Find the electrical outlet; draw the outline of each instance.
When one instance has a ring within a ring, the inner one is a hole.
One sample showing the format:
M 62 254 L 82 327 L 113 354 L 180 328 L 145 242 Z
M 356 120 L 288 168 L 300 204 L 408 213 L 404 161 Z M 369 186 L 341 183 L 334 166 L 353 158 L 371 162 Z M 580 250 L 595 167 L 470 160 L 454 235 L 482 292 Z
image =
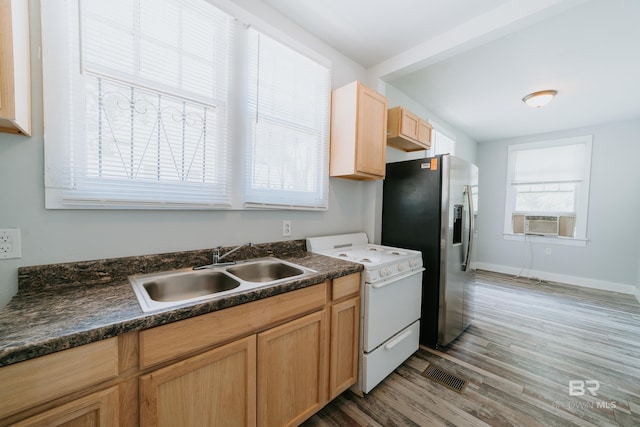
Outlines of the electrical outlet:
M 292 226 L 292 221 L 290 220 L 283 220 L 282 223 L 282 236 L 285 237 L 289 237 L 291 236 Z
M 0 229 L 0 259 L 22 258 L 21 247 L 21 242 L 20 229 L 16 228 L 10 229 Z
M 552 249 L 550 247 L 546 247 L 548 248 L 545 248 L 545 255 L 551 255 L 552 253 Z

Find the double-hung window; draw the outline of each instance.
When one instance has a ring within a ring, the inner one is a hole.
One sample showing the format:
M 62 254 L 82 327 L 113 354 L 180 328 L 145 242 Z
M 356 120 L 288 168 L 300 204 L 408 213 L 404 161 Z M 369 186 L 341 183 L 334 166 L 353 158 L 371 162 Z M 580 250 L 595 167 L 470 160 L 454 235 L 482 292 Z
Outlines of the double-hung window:
M 56 208 L 86 207 L 117 207 L 140 208 L 179 207 L 205 208 L 230 206 L 229 143 L 226 136 L 227 126 L 228 80 L 231 72 L 232 18 L 201 0 L 175 1 L 142 0 L 80 1 L 75 0 L 61 1 L 42 2 L 44 66 L 46 181 L 47 207 Z
M 508 172 L 505 211 L 505 235 L 537 235 L 562 239 L 565 238 L 584 241 L 586 237 L 591 155 L 592 136 L 582 136 L 541 142 L 509 145 L 508 150 Z
M 328 140 L 328 122 L 325 118 L 329 116 L 331 83 L 327 68 L 262 33 L 249 29 L 249 134 L 246 159 L 245 198 L 246 206 L 320 208 L 326 205 L 328 194 L 328 175 L 325 168 L 328 163 L 328 145 L 322 142 Z
M 328 131 L 331 69 L 249 27 L 205 0 L 47 0 L 42 6 L 44 104 L 45 120 L 45 191 L 47 208 L 206 209 L 281 208 L 327 209 L 328 191 Z
M 434 156 L 441 154 L 448 154 L 455 155 L 455 140 L 451 138 L 439 130 L 434 126 L 432 133 L 432 145 L 430 149 L 427 154 L 429 157 Z

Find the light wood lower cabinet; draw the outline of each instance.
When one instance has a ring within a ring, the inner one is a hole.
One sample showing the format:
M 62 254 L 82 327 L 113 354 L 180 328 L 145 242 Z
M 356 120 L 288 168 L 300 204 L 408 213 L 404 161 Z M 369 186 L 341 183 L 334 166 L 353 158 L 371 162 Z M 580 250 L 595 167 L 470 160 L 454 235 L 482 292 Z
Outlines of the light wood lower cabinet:
M 119 374 L 119 343 L 126 340 L 117 338 L 111 338 L 0 368 L 0 426 L 11 424 L 17 420 L 24 419 L 32 415 L 29 409 L 42 405 L 46 409 L 51 409 L 46 404 L 69 395 L 69 400 L 84 390 L 90 390 L 99 384 L 114 380 Z M 57 412 L 51 411 L 47 413 L 48 425 L 66 425 L 61 422 L 54 422 Z M 40 425 L 34 422 L 24 425 Z M 20 416 L 21 411 L 24 415 Z
M 16 427 L 34 427 L 38 426 L 61 427 L 111 427 L 119 425 L 119 415 L 120 409 L 118 387 L 112 387 L 102 391 L 97 392 L 34 416 L 12 425 Z
M 255 426 L 256 420 L 256 336 L 250 336 L 171 365 L 140 377 L 140 412 L 141 426 L 175 427 L 184 426 Z
M 37 426 L 156 426 L 275 426 L 298 425 L 356 381 L 359 320 L 359 273 L 316 285 L 139 332 L 134 332 L 0 368 L 0 425 Z
M 331 351 L 330 362 L 329 400 L 334 398 L 347 389 L 356 382 L 358 370 L 358 350 L 360 299 L 356 297 L 333 305 L 331 308 L 331 332 L 330 347 Z
M 297 425 L 317 411 L 327 402 L 327 328 L 326 309 L 258 334 L 258 426 L 276 427 Z
M 256 426 L 278 426 L 297 425 L 316 412 L 328 401 L 328 355 L 327 310 L 322 310 L 254 335 L 247 337 L 157 370 L 140 378 L 140 403 L 141 426 L 175 427 L 184 426 Z

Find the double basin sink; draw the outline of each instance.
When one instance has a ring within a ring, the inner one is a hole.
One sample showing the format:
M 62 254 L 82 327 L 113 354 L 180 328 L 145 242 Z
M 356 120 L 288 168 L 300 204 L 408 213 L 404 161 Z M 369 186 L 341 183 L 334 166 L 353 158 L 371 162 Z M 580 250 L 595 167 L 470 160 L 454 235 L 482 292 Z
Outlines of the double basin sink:
M 147 312 L 189 303 L 246 291 L 260 287 L 274 285 L 287 280 L 300 279 L 316 273 L 315 271 L 304 267 L 275 258 L 264 258 L 227 265 L 213 265 L 198 269 L 188 269 L 130 276 L 129 280 L 143 311 Z

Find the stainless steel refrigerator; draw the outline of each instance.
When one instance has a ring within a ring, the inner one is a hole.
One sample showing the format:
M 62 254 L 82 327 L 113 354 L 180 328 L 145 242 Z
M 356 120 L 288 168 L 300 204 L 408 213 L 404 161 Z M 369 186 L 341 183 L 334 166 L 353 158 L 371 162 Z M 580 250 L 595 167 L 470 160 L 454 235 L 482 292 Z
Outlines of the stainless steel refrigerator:
M 464 160 L 450 155 L 440 156 L 387 164 L 386 175 L 383 185 L 382 245 L 419 250 L 422 254 L 425 270 L 423 276 L 420 333 L 420 343 L 430 347 L 447 346 L 467 328 L 473 318 L 475 275 L 475 224 L 477 219 L 478 167 Z

